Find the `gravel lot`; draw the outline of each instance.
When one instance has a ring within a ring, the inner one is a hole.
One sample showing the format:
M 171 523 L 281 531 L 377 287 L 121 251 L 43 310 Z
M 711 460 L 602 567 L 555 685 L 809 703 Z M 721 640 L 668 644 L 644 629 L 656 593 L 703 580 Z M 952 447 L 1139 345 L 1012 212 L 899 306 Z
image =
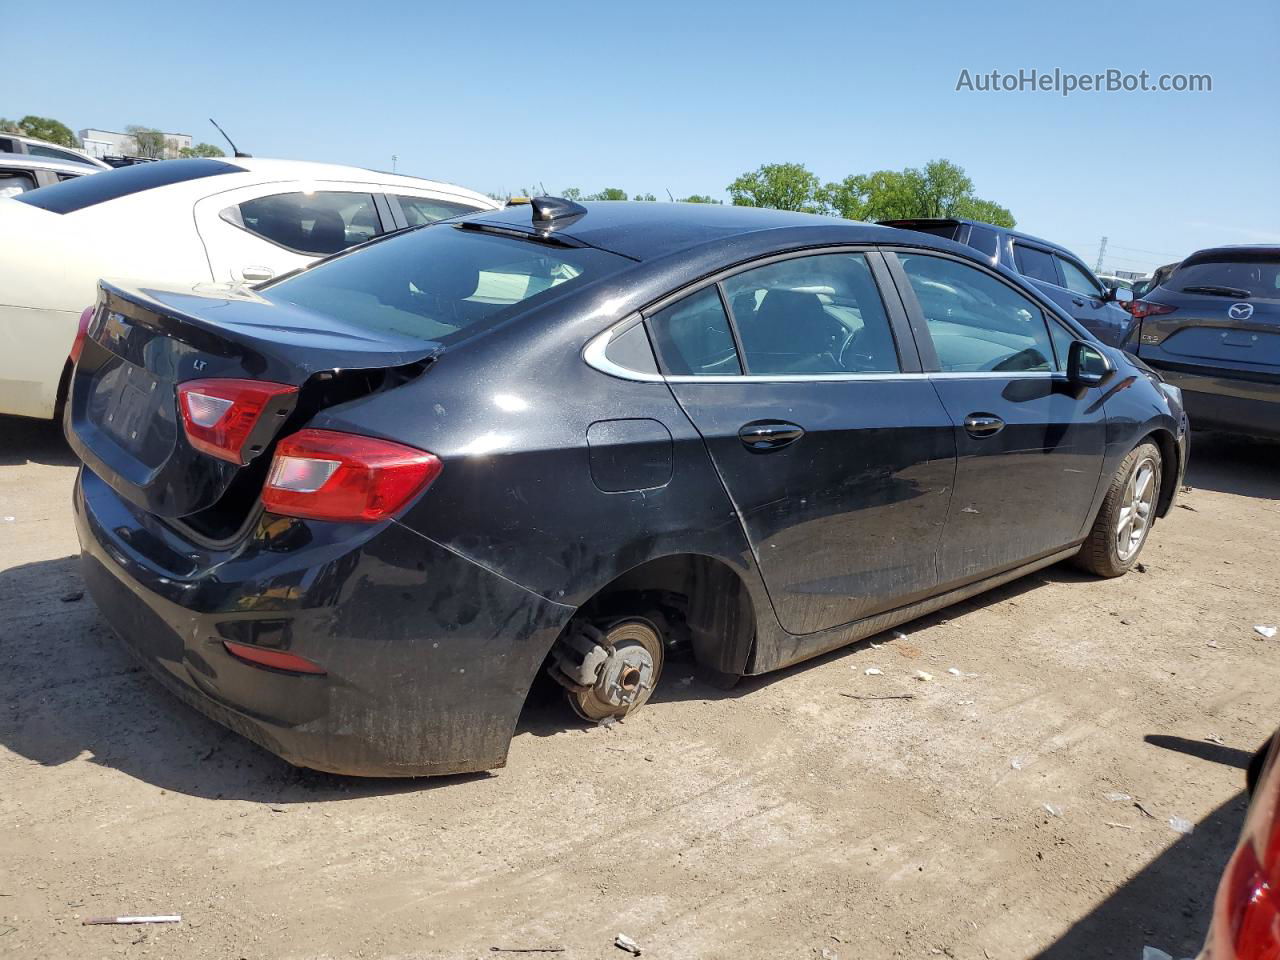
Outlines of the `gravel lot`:
M 529 705 L 506 768 L 493 774 L 414 782 L 359 781 L 297 771 L 183 706 L 138 672 L 81 593 L 69 504 L 74 462 L 55 429 L 0 417 L 0 955 L 19 957 L 494 957 L 490 947 L 564 947 L 563 958 L 621 958 L 613 935 L 626 932 L 653 958 L 1140 958 L 1144 943 L 1189 956 L 1202 938 L 1213 891 L 1243 817 L 1242 765 L 1280 718 L 1280 639 L 1261 641 L 1251 627 L 1280 621 L 1276 565 L 1280 528 L 1280 447 L 1196 436 L 1185 506 L 1157 525 L 1144 555 L 1146 571 L 1103 583 L 1060 566 L 802 666 L 721 692 L 693 680 L 684 664 L 671 665 L 651 706 L 613 730 L 582 728 L 557 701 Z M 81 926 L 83 916 L 181 913 L 180 926 Z M 913 694 L 913 699 L 858 700 L 840 695 Z M 1190 820 L 1194 832 L 1177 833 L 1170 818 Z

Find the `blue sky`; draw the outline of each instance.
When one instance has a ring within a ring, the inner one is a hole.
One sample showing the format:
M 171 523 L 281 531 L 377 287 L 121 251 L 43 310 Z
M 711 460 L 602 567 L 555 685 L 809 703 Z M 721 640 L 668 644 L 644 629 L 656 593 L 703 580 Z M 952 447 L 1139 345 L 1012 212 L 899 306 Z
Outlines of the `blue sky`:
M 1071 246 L 1092 266 L 1101 235 L 1110 237 L 1107 267 L 1144 269 L 1216 243 L 1280 242 L 1280 135 L 1275 96 L 1280 87 L 1280 4 L 1268 2 L 1001 4 L 827 2 L 621 3 L 227 3 L 19 4 L 6 12 L 7 66 L 0 116 L 52 115 L 75 129 L 145 124 L 219 143 L 206 118 L 214 115 L 249 153 L 389 168 L 396 153 L 399 170 L 496 192 L 543 182 L 552 193 L 568 186 L 721 196 L 732 178 L 765 162 L 801 161 L 825 180 L 946 157 L 965 167 L 981 195 L 1011 208 L 1021 228 Z M 1211 93 L 956 93 L 959 73 L 1056 68 L 1080 74 L 1107 70 L 1212 74 Z

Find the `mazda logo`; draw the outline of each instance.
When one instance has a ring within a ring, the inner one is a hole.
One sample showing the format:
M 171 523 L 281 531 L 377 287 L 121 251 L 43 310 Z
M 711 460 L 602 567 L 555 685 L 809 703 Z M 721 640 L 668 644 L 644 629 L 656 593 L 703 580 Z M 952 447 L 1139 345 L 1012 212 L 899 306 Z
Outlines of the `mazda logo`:
M 1254 307 L 1248 303 L 1236 303 L 1231 306 L 1228 311 L 1229 317 L 1234 320 L 1246 320 L 1250 318 L 1254 311 Z

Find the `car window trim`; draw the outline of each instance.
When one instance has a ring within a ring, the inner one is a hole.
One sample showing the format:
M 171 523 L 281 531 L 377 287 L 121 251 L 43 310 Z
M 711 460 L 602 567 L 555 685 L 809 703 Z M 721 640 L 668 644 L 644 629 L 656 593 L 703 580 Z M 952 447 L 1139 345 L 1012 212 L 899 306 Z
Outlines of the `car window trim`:
M 998 376 L 1012 377 L 1020 375 L 1044 377 L 1065 375 L 1064 371 L 944 371 L 940 370 L 940 363 L 925 317 L 900 261 L 897 256 L 898 252 L 921 254 L 952 260 L 977 270 L 999 281 L 1016 293 L 1039 307 L 1056 364 L 1058 352 L 1048 323 L 1057 322 L 1076 338 L 1092 343 L 1094 339 L 1091 335 L 1082 336 L 1071 325 L 1061 324 L 1057 306 L 1050 306 L 1048 297 L 1035 296 L 998 272 L 970 259 L 931 248 L 895 245 L 891 247 L 882 247 L 881 251 L 895 278 L 905 307 L 912 318 L 912 330 L 925 341 L 919 344 L 922 360 L 928 359 L 925 365 L 926 372 L 952 378 L 958 375 L 967 377 L 977 373 L 993 373 Z

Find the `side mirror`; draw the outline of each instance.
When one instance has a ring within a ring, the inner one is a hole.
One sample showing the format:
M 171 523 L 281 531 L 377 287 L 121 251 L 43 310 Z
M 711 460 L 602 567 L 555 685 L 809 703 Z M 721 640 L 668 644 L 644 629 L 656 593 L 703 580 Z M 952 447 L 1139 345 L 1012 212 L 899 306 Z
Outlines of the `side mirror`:
M 1067 373 L 1069 382 L 1082 386 L 1095 386 L 1104 382 L 1113 370 L 1110 360 L 1099 349 L 1084 341 L 1076 340 L 1071 343 L 1068 354 Z

